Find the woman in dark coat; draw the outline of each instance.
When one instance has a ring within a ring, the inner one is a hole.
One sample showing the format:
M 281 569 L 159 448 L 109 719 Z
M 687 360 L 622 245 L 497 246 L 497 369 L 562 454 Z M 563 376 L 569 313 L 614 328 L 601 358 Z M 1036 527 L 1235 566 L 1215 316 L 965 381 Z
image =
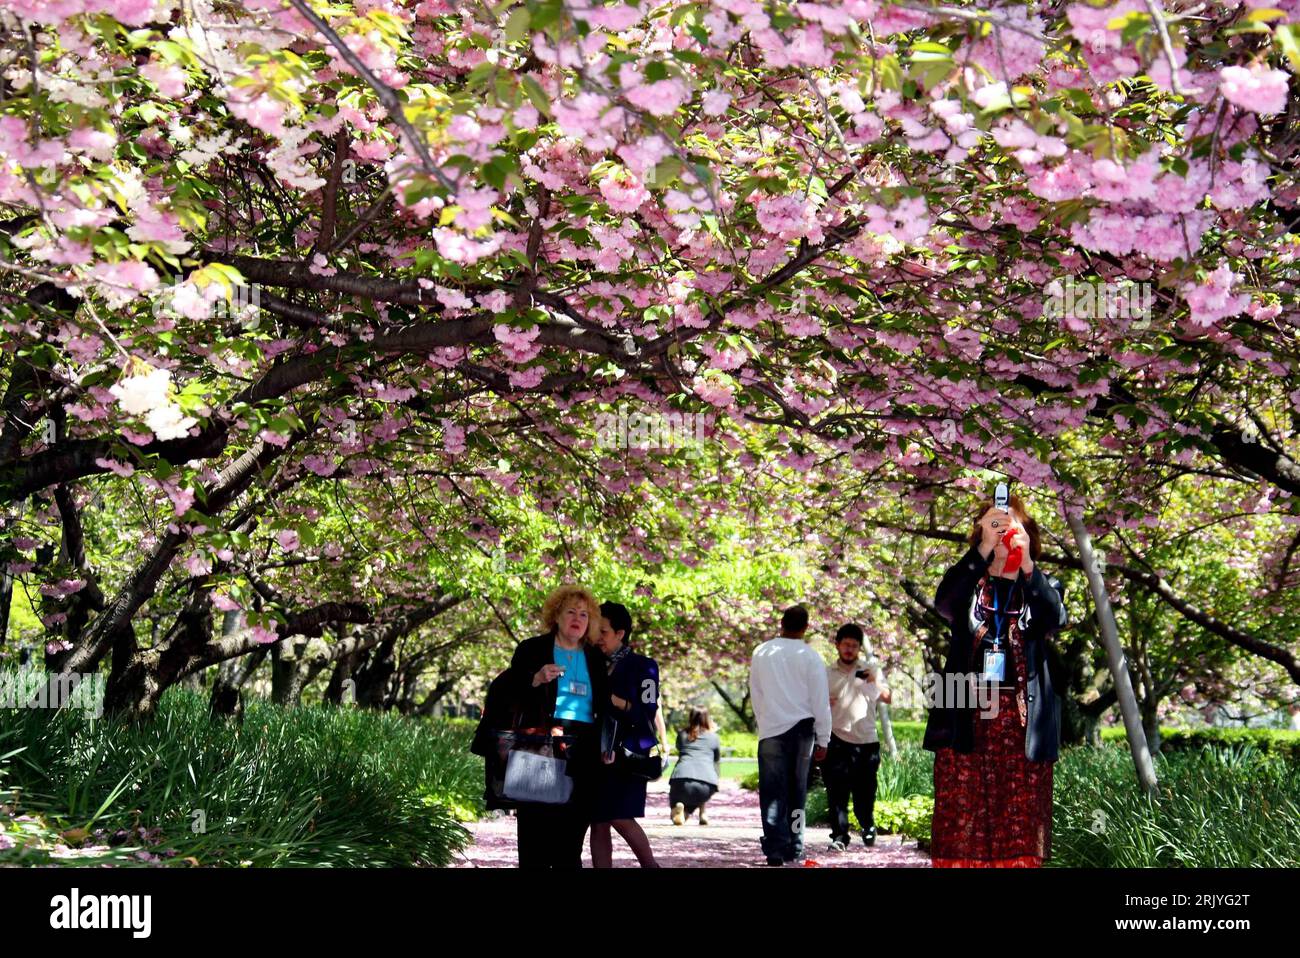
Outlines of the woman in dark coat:
M 655 721 L 658 704 L 658 666 L 652 658 L 632 652 L 628 644 L 632 625 L 628 610 L 619 603 L 607 602 L 601 605 L 597 643 L 609 663 L 609 709 L 606 720 L 610 727 L 610 744 L 615 751 L 624 748 L 639 755 L 648 755 L 658 742 Z M 612 829 L 623 837 L 643 867 L 658 867 L 644 831 L 635 819 L 645 816 L 647 780 L 625 774 L 611 764 L 605 764 L 598 778 L 591 833 L 593 867 L 612 867 Z M 613 751 L 604 757 L 612 759 Z
M 609 686 L 604 656 L 590 643 L 595 637 L 600 610 L 588 589 L 564 585 L 550 594 L 543 608 L 544 633 L 519 643 L 506 674 L 511 703 L 518 712 L 520 729 L 541 729 L 575 738 L 567 756 L 566 771 L 575 780 L 571 801 L 565 805 L 521 804 L 517 810 L 519 867 L 523 868 L 581 868 L 584 838 L 591 819 L 595 775 L 600 765 L 600 724 L 609 706 Z
M 1058 755 L 1059 707 L 1046 663 L 1047 635 L 1062 626 L 1065 613 L 1059 596 L 1036 563 L 1040 553 L 1039 530 L 1017 497 L 1010 497 L 1007 511 L 988 504 L 973 516 L 969 551 L 943 576 L 934 605 L 953 628 L 942 688 L 931 688 L 932 701 L 923 746 L 935 752 L 931 856 L 934 867 L 1037 867 L 1050 857 L 1052 813 L 1052 764 Z M 1023 557 L 1019 570 L 1008 569 L 1008 556 L 1018 547 Z

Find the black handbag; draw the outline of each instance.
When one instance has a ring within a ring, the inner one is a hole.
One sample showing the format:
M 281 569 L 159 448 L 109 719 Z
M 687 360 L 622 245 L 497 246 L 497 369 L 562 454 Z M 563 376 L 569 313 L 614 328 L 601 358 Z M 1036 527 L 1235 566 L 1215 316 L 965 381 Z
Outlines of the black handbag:
M 614 764 L 615 769 L 626 775 L 649 782 L 657 781 L 662 775 L 663 769 L 663 759 L 658 753 L 658 745 L 653 749 L 651 754 L 645 755 L 632 752 L 620 746 L 616 752 L 616 758 Z
M 541 804 L 545 805 L 566 804 L 572 799 L 573 781 L 568 772 L 568 760 L 576 740 L 575 736 L 554 734 L 547 728 L 521 728 L 521 712 L 515 708 L 510 727 L 505 729 L 481 728 L 481 735 L 476 733 L 476 748 L 486 746 L 486 786 L 485 803 L 492 808 L 515 808 L 525 805 Z
M 619 737 L 619 721 L 609 716 L 602 727 L 601 745 L 602 761 L 620 774 L 650 782 L 657 781 L 663 774 L 663 761 L 657 742 L 649 754 L 644 755 L 630 750 L 623 746 Z

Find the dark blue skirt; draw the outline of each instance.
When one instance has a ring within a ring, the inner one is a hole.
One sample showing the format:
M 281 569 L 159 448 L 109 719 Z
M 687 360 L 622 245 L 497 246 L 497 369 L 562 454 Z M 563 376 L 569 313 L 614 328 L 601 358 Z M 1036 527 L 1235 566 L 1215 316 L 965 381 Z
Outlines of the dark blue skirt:
M 595 776 L 596 793 L 592 823 L 605 823 L 622 819 L 645 817 L 646 790 L 647 782 L 643 779 L 636 778 L 602 767 Z

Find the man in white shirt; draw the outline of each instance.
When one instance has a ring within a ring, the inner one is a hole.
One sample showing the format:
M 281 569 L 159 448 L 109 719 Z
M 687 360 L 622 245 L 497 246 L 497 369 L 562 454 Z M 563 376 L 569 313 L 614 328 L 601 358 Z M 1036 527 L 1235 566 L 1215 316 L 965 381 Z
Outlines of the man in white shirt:
M 758 724 L 759 793 L 763 828 L 762 849 L 768 865 L 778 866 L 798 860 L 803 853 L 804 807 L 811 761 L 825 759 L 831 728 L 831 714 L 825 662 L 804 640 L 809 615 L 802 606 L 795 606 L 782 613 L 781 635 L 758 646 L 752 658 L 750 680 L 751 701 Z
M 876 704 L 882 701 L 888 704 L 893 697 L 881 678 L 878 663 L 873 659 L 863 664 L 860 657 L 864 636 L 859 625 L 851 623 L 841 626 L 836 635 L 837 662 L 826 667 L 832 718 L 832 731 L 826 760 L 822 766 L 832 827 L 830 851 L 846 851 L 850 840 L 848 812 L 850 798 L 862 832 L 863 843 L 870 847 L 875 841 L 874 809 L 880 753 L 876 727 Z

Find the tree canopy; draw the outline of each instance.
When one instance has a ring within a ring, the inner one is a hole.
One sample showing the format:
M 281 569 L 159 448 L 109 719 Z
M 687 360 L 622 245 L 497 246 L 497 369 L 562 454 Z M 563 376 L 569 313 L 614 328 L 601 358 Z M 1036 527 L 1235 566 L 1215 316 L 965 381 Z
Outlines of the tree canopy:
M 459 636 L 519 634 L 556 580 L 579 579 L 634 606 L 653 650 L 702 671 L 740 657 L 770 628 L 774 604 L 808 596 L 829 616 L 860 617 L 880 645 L 911 656 L 926 609 L 905 586 L 941 573 L 993 477 L 1010 477 L 1049 529 L 1050 563 L 1078 569 L 1062 518 L 1081 513 L 1107 552 L 1110 588 L 1161 663 L 1149 676 L 1152 702 L 1250 693 L 1276 703 L 1296 682 L 1297 421 L 1296 176 L 1300 3 L 1080 2 L 506 2 L 250 0 L 3 0 L 0 120 L 1 508 L 0 563 L 41 599 L 49 665 L 74 672 L 111 662 L 117 706 L 147 713 L 166 684 L 297 635 L 362 636 L 369 650 L 448 614 Z M 244 614 L 242 632 L 218 630 L 213 614 Z

